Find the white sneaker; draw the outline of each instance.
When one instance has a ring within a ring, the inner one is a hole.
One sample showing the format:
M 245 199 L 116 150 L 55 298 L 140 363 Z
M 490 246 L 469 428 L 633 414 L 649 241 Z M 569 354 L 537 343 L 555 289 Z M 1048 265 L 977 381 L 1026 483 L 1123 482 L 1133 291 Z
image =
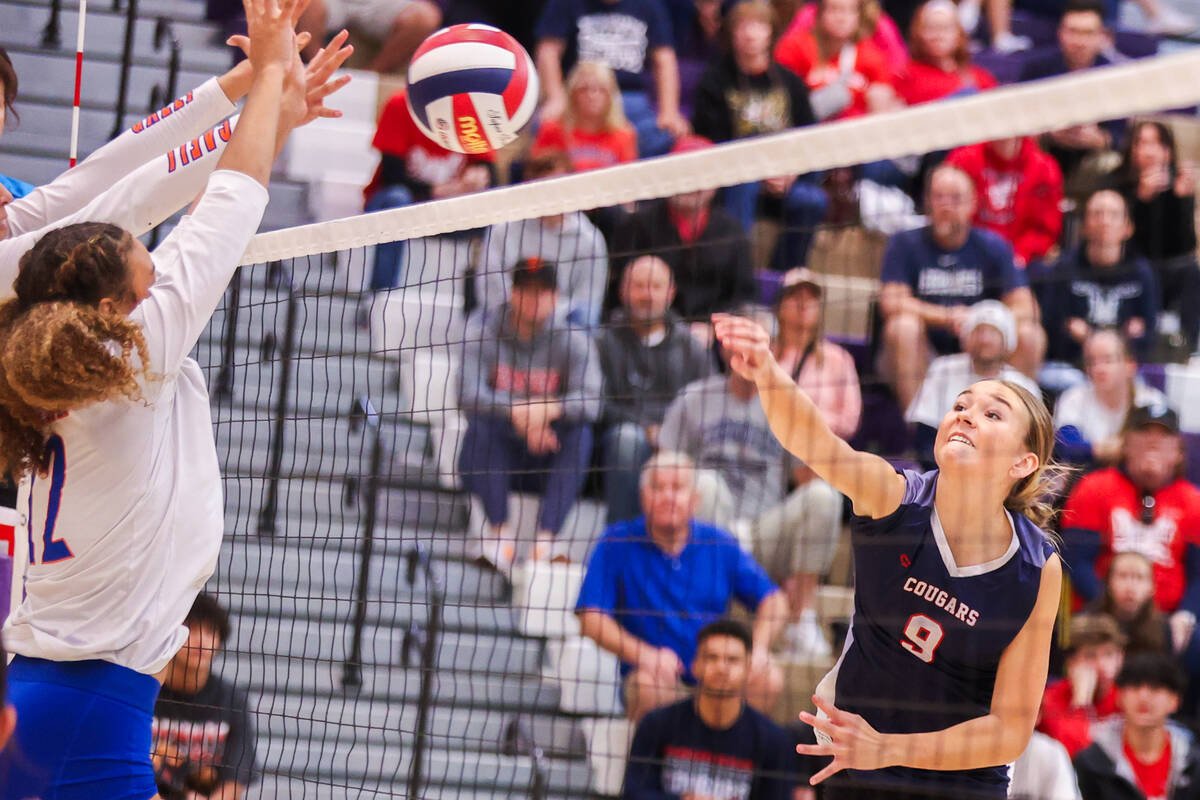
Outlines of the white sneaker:
M 992 46 L 995 51 L 1002 54 L 1010 54 L 1029 49 L 1032 45 L 1032 41 L 1029 37 L 1011 34 L 1011 32 L 1005 32 L 996 36 L 993 41 Z
M 1174 35 L 1184 35 L 1196 31 L 1200 25 L 1194 17 L 1164 4 L 1160 6 L 1160 12 L 1156 17 L 1147 21 L 1145 29 L 1146 33 L 1169 36 Z
M 808 611 L 801 615 L 800 619 L 786 628 L 784 633 L 786 649 L 794 658 L 801 661 L 829 659 L 832 655 L 832 648 L 814 612 Z
M 507 540 L 494 538 L 476 538 L 468 542 L 466 553 L 468 559 L 483 567 L 495 570 L 507 579 L 511 579 L 511 575 L 515 559 L 516 548 L 515 543 Z

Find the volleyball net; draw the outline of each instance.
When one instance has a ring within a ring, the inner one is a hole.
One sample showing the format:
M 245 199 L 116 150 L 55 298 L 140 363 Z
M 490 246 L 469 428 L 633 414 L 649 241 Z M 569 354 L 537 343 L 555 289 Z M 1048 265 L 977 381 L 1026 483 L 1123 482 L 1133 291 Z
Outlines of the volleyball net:
M 921 460 L 894 391 L 878 368 L 880 268 L 888 237 L 926 225 L 923 183 L 934 166 L 957 147 L 1147 116 L 1168 119 L 1184 157 L 1200 155 L 1194 115 L 1167 113 L 1200 104 L 1199 50 L 842 122 L 834 122 L 594 171 L 543 178 L 445 199 L 258 235 L 197 353 L 212 388 L 216 434 L 225 479 L 227 536 L 210 588 L 233 615 L 233 634 L 217 661 L 218 674 L 249 691 L 262 797 L 574 797 L 619 794 L 632 730 L 618 660 L 582 634 L 575 604 L 602 606 L 598 596 L 580 597 L 590 557 L 608 522 L 639 515 L 646 488 L 638 470 L 666 437 L 696 463 L 700 492 L 697 515 L 729 530 L 775 584 L 815 573 L 822 583 L 811 603 L 825 646 L 784 629 L 774 651 L 784 682 L 771 711 L 791 723 L 836 655 L 850 620 L 852 581 L 841 499 L 818 487 L 765 433 L 749 399 L 725 379 L 706 322 L 711 311 L 754 313 L 773 329 L 815 329 L 849 354 L 840 374 L 824 363 L 814 379 L 840 414 L 836 428 L 859 445 L 914 466 Z M 1065 185 L 1062 224 L 1035 260 L 1049 264 L 1079 243 L 1082 199 L 1115 179 L 1119 153 L 1092 153 Z M 806 265 L 821 304 L 816 327 L 779 298 L 793 295 L 784 270 Z M 668 764 L 680 790 L 698 792 L 744 775 Z M 516 567 L 509 575 L 478 565 L 479 547 L 498 537 L 516 541 Z M 633 610 L 673 630 L 706 611 L 665 607 Z M 545 560 L 528 560 L 542 531 L 556 535 Z M 669 332 L 656 326 L 664 303 L 677 309 Z M 667 355 L 646 355 L 670 335 Z M 800 348 L 792 367 L 804 371 L 807 350 Z

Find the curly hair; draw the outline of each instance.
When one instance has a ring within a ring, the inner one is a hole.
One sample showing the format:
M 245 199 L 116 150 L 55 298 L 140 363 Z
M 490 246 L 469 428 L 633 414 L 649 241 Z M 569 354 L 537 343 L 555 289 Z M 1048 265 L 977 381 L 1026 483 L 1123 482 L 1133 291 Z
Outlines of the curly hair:
M 130 273 L 126 258 L 133 243 L 132 235 L 115 226 L 102 223 L 80 223 L 47 233 L 21 258 L 14 298 L 0 304 L 0 465 L 18 476 L 34 471 L 44 473 L 50 465 L 45 445 L 55 421 L 70 412 L 94 403 L 117 399 L 141 399 L 139 377 L 145 375 L 149 352 L 140 327 L 120 312 L 101 308 L 101 300 L 128 297 Z

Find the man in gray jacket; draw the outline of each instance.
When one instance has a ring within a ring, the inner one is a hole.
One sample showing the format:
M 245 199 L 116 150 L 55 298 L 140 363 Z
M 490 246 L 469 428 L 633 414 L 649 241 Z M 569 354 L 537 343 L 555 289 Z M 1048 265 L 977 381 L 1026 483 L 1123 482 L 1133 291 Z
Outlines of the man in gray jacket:
M 469 421 L 459 465 L 465 487 L 481 500 L 489 524 L 486 539 L 472 543 L 474 557 L 508 574 L 515 559 L 515 535 L 508 523 L 508 495 L 513 489 L 540 492 L 541 499 L 533 557 L 548 560 L 564 552 L 555 547 L 555 539 L 578 496 L 591 455 L 593 435 L 591 427 L 600 411 L 602 381 L 598 358 L 585 332 L 568 328 L 557 318 L 557 270 L 555 264 L 537 259 L 521 259 L 513 270 L 511 300 L 494 313 L 474 315 L 465 336 L 459 390 L 460 404 Z
M 641 513 L 638 484 L 641 468 L 658 445 L 658 432 L 669 404 L 688 383 L 710 375 L 713 369 L 712 355 L 690 334 L 688 328 L 670 308 L 676 291 L 670 267 L 658 256 L 646 255 L 629 262 L 624 271 L 620 288 L 621 306 L 612 313 L 609 326 L 595 339 L 605 383 L 604 429 L 602 443 L 605 495 L 609 524 L 638 517 Z

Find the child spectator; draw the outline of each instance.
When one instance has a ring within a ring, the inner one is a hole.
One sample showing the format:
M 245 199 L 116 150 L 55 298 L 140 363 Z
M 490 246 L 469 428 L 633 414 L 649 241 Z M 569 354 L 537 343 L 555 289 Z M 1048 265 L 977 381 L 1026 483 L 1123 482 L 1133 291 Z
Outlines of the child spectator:
M 512 270 L 521 260 L 538 259 L 556 264 L 559 297 L 557 311 L 569 325 L 590 330 L 599 325 L 602 301 L 607 282 L 607 250 L 602 235 L 581 211 L 573 211 L 539 218 L 533 218 L 495 225 L 488 229 L 483 262 L 476 274 L 476 296 L 480 307 L 486 311 L 499 308 L 509 300 Z M 571 173 L 571 162 L 562 150 L 545 150 L 530 161 L 526 169 L 526 178 L 530 180 L 559 176 Z
M 1143 652 L 1173 653 L 1175 649 L 1172 632 L 1166 616 L 1156 608 L 1154 601 L 1154 565 L 1144 554 L 1130 550 L 1115 554 L 1109 564 L 1102 595 L 1087 607 L 1087 613 L 1108 614 L 1118 623 L 1126 640 L 1126 656 Z
M 1119 458 L 1121 446 L 1121 431 L 1128 413 L 1133 407 L 1165 404 L 1166 398 L 1158 389 L 1146 385 L 1137 374 L 1138 366 L 1126 338 L 1114 327 L 1095 328 L 1084 341 L 1083 356 L 1087 380 L 1064 391 L 1054 406 L 1054 420 L 1057 436 L 1055 456 L 1063 461 L 1079 465 L 1112 464 Z
M 441 147 L 420 131 L 408 110 L 405 90 L 400 90 L 389 99 L 382 113 L 371 145 L 381 153 L 380 164 L 364 192 L 366 200 L 364 210 L 369 212 L 406 206 L 413 203 L 455 196 L 488 188 L 494 180 L 491 153 L 464 155 Z M 376 245 L 374 267 L 369 287 L 374 291 L 391 289 L 398 285 L 404 254 L 404 241 Z
M 1075 363 L 1081 355 L 1082 345 L 1095 327 L 1116 327 L 1128 338 L 1136 354 L 1143 356 L 1149 351 L 1159 312 L 1160 296 L 1153 272 L 1144 259 L 1128 251 L 1126 244 L 1134 233 L 1124 198 L 1114 190 L 1102 190 L 1093 194 L 1085 205 L 1081 245 L 1067 253 L 1048 271 L 1044 291 L 1045 324 L 1049 342 L 1049 358 Z
M 1178 160 L 1174 136 L 1170 127 L 1161 122 L 1144 120 L 1136 123 L 1131 128 L 1123 163 L 1118 173 L 1120 181 L 1119 189 L 1126 198 L 1133 227 L 1130 246 L 1149 261 L 1158 281 L 1162 299 L 1161 309 L 1174 311 L 1178 316 L 1189 353 L 1196 348 L 1200 331 L 1200 271 L 1196 259 L 1197 240 L 1195 222 L 1195 178 L 1190 165 L 1181 165 Z
M 1075 765 L 1083 800 L 1161 800 L 1192 800 L 1200 795 L 1200 759 L 1191 732 L 1168 719 L 1178 710 L 1185 688 L 1185 680 L 1176 663 L 1164 654 L 1144 653 L 1128 657 L 1116 679 L 1119 717 L 1095 726 L 1094 743 L 1075 757 Z
M 975 224 L 998 234 L 1012 245 L 1017 265 L 1024 268 L 1030 261 L 1040 260 L 1057 244 L 1062 228 L 1063 179 L 1057 162 L 1042 150 L 1032 137 L 1014 137 L 961 147 L 950 152 L 947 162 L 960 168 L 972 178 L 977 194 Z
M 957 10 L 951 0 L 931 0 L 920 7 L 913 19 L 909 35 L 910 59 L 905 67 L 903 79 L 897 82 L 897 90 L 906 104 L 911 105 L 977 92 L 997 86 L 995 78 L 986 70 L 971 63 L 968 33 L 962 27 Z
M 1116 621 L 1106 615 L 1078 614 L 1071 621 L 1066 656 L 1066 677 L 1050 684 L 1045 692 L 1038 729 L 1059 741 L 1073 758 L 1091 744 L 1094 724 L 1112 717 L 1118 710 L 1114 680 L 1123 663 L 1125 640 Z
M 565 544 L 555 539 L 579 494 L 592 451 L 592 424 L 598 416 L 603 382 L 592 343 L 583 331 L 566 327 L 555 319 L 558 290 L 555 264 L 535 259 L 524 259 L 513 269 L 510 301 L 495 313 L 473 315 L 464 338 L 459 387 L 460 404 L 469 421 L 460 456 L 460 470 L 465 487 L 481 500 L 489 526 L 483 538 L 470 543 L 472 558 L 508 576 L 516 556 L 515 534 L 508 522 L 509 494 L 514 487 L 525 487 L 541 493 L 533 558 L 539 560 L 565 559 Z
M 775 60 L 804 79 L 809 89 L 813 111 L 818 119 L 842 119 L 893 108 L 897 103 L 893 73 L 881 51 L 862 35 L 862 0 L 818 0 L 816 21 L 811 30 L 795 27 L 786 32 L 776 45 Z
M 772 133 L 814 122 L 805 84 L 798 76 L 774 63 L 771 57 L 773 11 L 767 0 L 742 0 L 726 15 L 731 49 L 711 64 L 698 85 L 692 123 L 697 134 L 718 143 L 740 138 Z M 722 204 L 749 232 L 760 213 L 782 214 L 784 229 L 777 260 L 791 267 L 805 262 L 813 228 L 824 220 L 830 203 L 816 176 L 787 175 L 758 182 L 726 187 L 722 192 Z
M 671 21 L 661 0 L 548 0 L 537 26 L 535 60 L 545 99 L 542 109 L 542 120 L 558 119 L 566 111 L 568 99 L 562 76 L 578 62 L 601 62 L 612 68 L 622 93 L 624 112 L 637 132 L 639 153 L 642 157 L 661 155 L 669 149 L 674 140 L 690 131 L 690 126 L 680 111 L 680 79 Z M 652 82 L 656 98 L 651 102 L 649 89 Z
M 637 158 L 637 135 L 625 117 L 620 93 L 613 70 L 605 64 L 598 62 L 578 62 L 570 72 L 566 84 L 567 103 L 561 118 L 545 120 L 539 129 L 531 151 L 534 158 L 549 150 L 561 150 L 567 153 L 575 171 L 584 171 L 632 161 Z

